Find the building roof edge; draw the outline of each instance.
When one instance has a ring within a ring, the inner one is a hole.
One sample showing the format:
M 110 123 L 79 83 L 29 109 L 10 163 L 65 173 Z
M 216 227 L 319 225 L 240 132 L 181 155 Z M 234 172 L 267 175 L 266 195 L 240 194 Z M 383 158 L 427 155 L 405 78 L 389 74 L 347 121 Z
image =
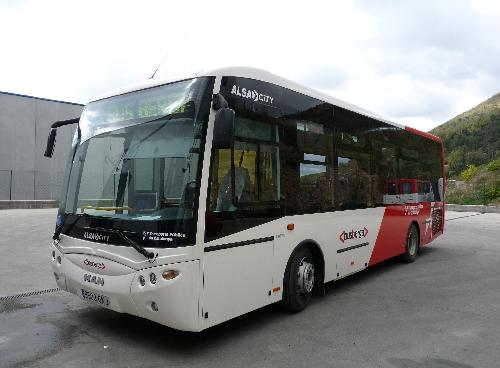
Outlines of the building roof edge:
M 81 106 L 86 106 L 83 104 L 65 101 L 58 100 L 40 97 L 33 96 L 20 94 L 16 93 L 0 91 L 0 94 L 9 95 L 19 97 L 29 98 L 34 99 L 52 102 L 67 104 Z

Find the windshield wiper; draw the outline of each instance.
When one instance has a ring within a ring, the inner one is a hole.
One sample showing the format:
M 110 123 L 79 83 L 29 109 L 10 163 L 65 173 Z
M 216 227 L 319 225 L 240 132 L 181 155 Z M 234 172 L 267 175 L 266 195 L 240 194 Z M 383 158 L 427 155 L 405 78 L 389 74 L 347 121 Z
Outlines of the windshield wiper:
M 146 257 L 150 263 L 153 263 L 156 259 L 158 255 L 158 253 L 154 253 L 147 250 L 139 244 L 134 241 L 127 236 L 123 232 L 119 230 L 114 230 L 119 233 L 125 241 L 137 251 Z
M 122 231 L 114 230 L 116 232 L 131 246 L 136 250 L 147 258 L 150 263 L 153 263 L 156 259 L 159 253 L 150 252 L 140 245 L 125 235 Z M 64 218 L 60 225 L 56 226 L 55 232 L 53 236 L 53 240 L 57 243 L 59 243 L 60 239 L 59 237 L 61 233 L 64 226 Z M 84 212 L 81 216 L 76 216 L 75 220 L 67 227 L 66 232 L 70 233 L 68 232 L 73 228 L 80 218 L 87 216 Z

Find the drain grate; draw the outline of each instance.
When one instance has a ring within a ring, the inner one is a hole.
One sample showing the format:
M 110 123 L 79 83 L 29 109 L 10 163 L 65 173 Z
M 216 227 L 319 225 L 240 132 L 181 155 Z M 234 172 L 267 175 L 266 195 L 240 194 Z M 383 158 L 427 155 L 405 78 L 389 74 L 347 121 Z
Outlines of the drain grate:
M 60 288 L 50 288 L 52 289 L 37 290 L 8 296 L 0 296 L 0 302 L 3 301 L 17 299 L 27 297 L 44 294 L 49 293 L 57 292 L 61 290 Z

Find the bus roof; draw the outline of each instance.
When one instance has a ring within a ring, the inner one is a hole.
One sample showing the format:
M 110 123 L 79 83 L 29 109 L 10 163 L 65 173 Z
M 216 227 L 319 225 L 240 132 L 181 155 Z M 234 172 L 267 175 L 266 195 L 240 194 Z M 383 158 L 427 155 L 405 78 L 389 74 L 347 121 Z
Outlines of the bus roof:
M 411 127 L 396 123 L 384 118 L 377 114 L 324 93 L 271 73 L 262 69 L 250 67 L 234 66 L 201 71 L 190 75 L 182 75 L 172 78 L 161 80 L 152 80 L 146 83 L 128 88 L 114 91 L 91 99 L 90 102 L 126 93 L 174 82 L 202 76 L 229 76 L 247 78 L 271 83 L 294 91 L 358 113 L 363 115 L 412 132 L 441 143 L 441 139 L 438 137 Z

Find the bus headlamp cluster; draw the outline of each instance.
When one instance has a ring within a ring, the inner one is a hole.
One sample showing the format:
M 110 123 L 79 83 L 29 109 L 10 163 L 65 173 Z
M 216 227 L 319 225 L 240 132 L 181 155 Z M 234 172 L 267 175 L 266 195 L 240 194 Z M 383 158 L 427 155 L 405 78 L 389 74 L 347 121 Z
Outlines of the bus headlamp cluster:
M 140 275 L 139 278 L 139 282 L 141 286 L 145 286 L 145 279 L 143 275 Z
M 165 270 L 167 271 L 163 271 L 161 275 L 163 279 L 167 281 L 172 280 L 178 276 L 179 272 L 175 270 Z M 158 279 L 156 273 L 152 272 L 149 274 L 149 278 L 150 284 L 154 285 L 157 283 Z M 146 279 L 144 275 L 140 275 L 138 278 L 139 283 L 143 288 L 146 284 Z

